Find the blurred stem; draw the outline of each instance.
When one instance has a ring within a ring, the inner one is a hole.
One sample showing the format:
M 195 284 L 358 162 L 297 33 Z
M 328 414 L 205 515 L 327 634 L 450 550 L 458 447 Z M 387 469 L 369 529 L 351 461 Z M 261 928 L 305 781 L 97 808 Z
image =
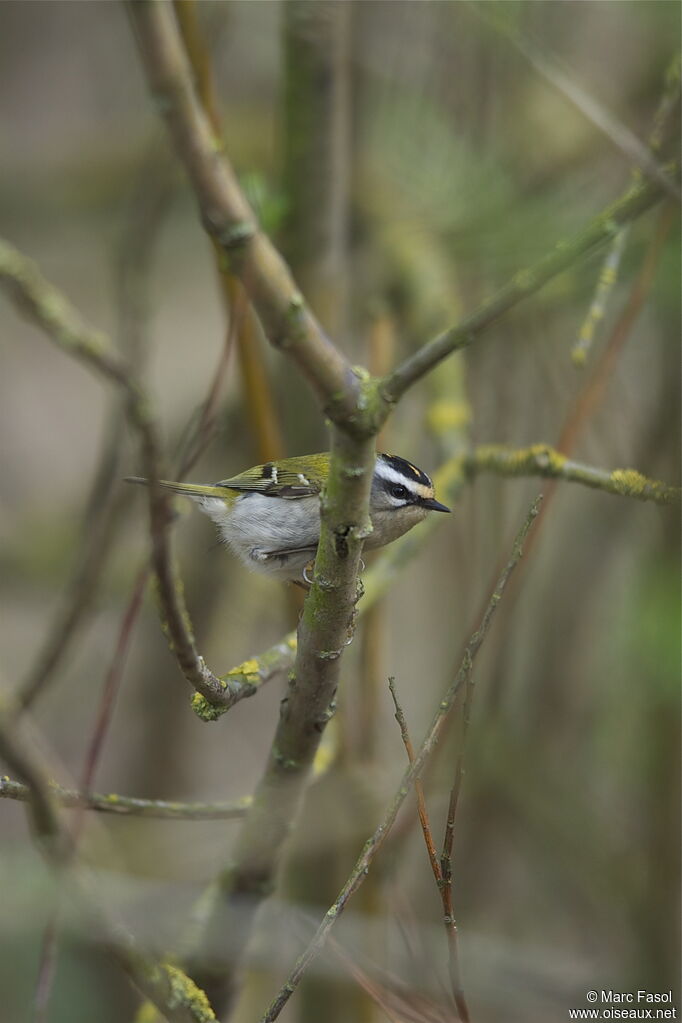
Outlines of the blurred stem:
M 242 817 L 252 802 L 252 797 L 248 796 L 236 800 L 221 802 L 195 802 L 189 803 L 122 796 L 116 793 L 102 794 L 69 788 L 50 782 L 49 787 L 55 802 L 65 808 L 79 808 L 122 816 L 136 816 L 155 819 L 192 820 L 211 820 L 232 819 Z M 31 801 L 31 789 L 26 785 L 4 776 L 0 778 L 0 797 L 22 802 Z
M 616 282 L 622 255 L 626 246 L 631 224 L 627 225 L 614 238 L 603 262 L 594 296 L 571 353 L 575 366 L 583 366 L 593 343 L 596 328 L 604 316 L 607 304 Z M 662 147 L 664 128 L 680 101 L 680 56 L 679 51 L 671 62 L 666 73 L 663 93 L 655 111 L 648 141 L 649 150 L 657 155 Z M 641 170 L 636 166 L 631 172 L 631 180 L 636 183 L 641 180 Z

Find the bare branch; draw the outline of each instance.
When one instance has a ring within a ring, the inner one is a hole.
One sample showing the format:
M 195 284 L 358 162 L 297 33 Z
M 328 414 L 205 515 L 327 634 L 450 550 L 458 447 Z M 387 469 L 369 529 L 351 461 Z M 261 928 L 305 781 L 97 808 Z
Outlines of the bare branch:
M 423 786 L 421 780 L 417 778 L 414 783 L 417 802 L 418 814 L 423 834 L 429 860 L 436 884 L 440 885 L 441 875 L 439 863 L 425 801 Z M 395 685 L 395 679 L 391 677 L 389 681 L 389 689 L 394 703 L 395 717 L 398 723 L 402 739 L 410 765 L 414 760 L 414 748 L 410 738 L 409 732 L 403 709 L 399 701 Z
M 65 808 L 80 808 L 122 816 L 136 816 L 153 819 L 168 819 L 189 821 L 234 819 L 243 817 L 252 803 L 252 797 L 248 796 L 233 801 L 199 802 L 188 803 L 123 796 L 116 793 L 104 794 L 92 793 L 66 788 L 50 781 L 49 788 L 53 801 Z M 0 778 L 0 797 L 28 803 L 31 798 L 31 787 L 4 776 Z

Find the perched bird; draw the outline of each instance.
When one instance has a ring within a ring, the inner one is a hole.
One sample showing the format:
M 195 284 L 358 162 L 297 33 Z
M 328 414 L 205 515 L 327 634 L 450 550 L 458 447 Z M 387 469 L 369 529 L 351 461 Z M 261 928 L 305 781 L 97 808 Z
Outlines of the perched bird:
M 327 452 L 284 459 L 251 468 L 236 476 L 211 485 L 159 481 L 161 486 L 193 499 L 218 527 L 222 540 L 252 569 L 279 579 L 297 582 L 308 581 L 303 571 L 315 556 L 320 534 L 320 494 L 328 477 L 330 456 Z M 433 484 L 428 475 L 401 457 L 378 453 L 372 479 L 369 509 L 373 530 L 365 545 L 366 549 L 378 548 L 397 539 L 425 517 L 429 510 L 449 512 L 449 508 L 435 500 Z M 138 477 L 127 477 L 128 482 L 146 484 L 148 480 Z

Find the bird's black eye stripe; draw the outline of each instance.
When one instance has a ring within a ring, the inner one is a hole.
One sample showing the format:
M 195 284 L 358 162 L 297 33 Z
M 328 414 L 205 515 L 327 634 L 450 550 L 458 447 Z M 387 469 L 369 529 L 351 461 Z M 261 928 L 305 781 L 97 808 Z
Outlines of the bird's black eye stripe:
M 396 485 L 391 485 L 390 492 L 393 497 L 397 499 L 404 499 L 408 497 L 408 492 L 407 488 L 399 484 L 394 484 Z

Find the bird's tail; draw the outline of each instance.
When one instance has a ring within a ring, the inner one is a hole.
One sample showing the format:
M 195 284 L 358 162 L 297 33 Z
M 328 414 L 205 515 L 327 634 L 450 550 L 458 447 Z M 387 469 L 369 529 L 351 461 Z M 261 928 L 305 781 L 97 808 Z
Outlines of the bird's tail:
M 221 487 L 176 482 L 163 480 L 158 481 L 159 486 L 179 494 L 194 498 L 210 497 L 223 498 L 227 496 L 226 492 L 227 488 Z M 123 478 L 125 482 L 147 485 L 149 481 L 145 478 L 133 476 Z

